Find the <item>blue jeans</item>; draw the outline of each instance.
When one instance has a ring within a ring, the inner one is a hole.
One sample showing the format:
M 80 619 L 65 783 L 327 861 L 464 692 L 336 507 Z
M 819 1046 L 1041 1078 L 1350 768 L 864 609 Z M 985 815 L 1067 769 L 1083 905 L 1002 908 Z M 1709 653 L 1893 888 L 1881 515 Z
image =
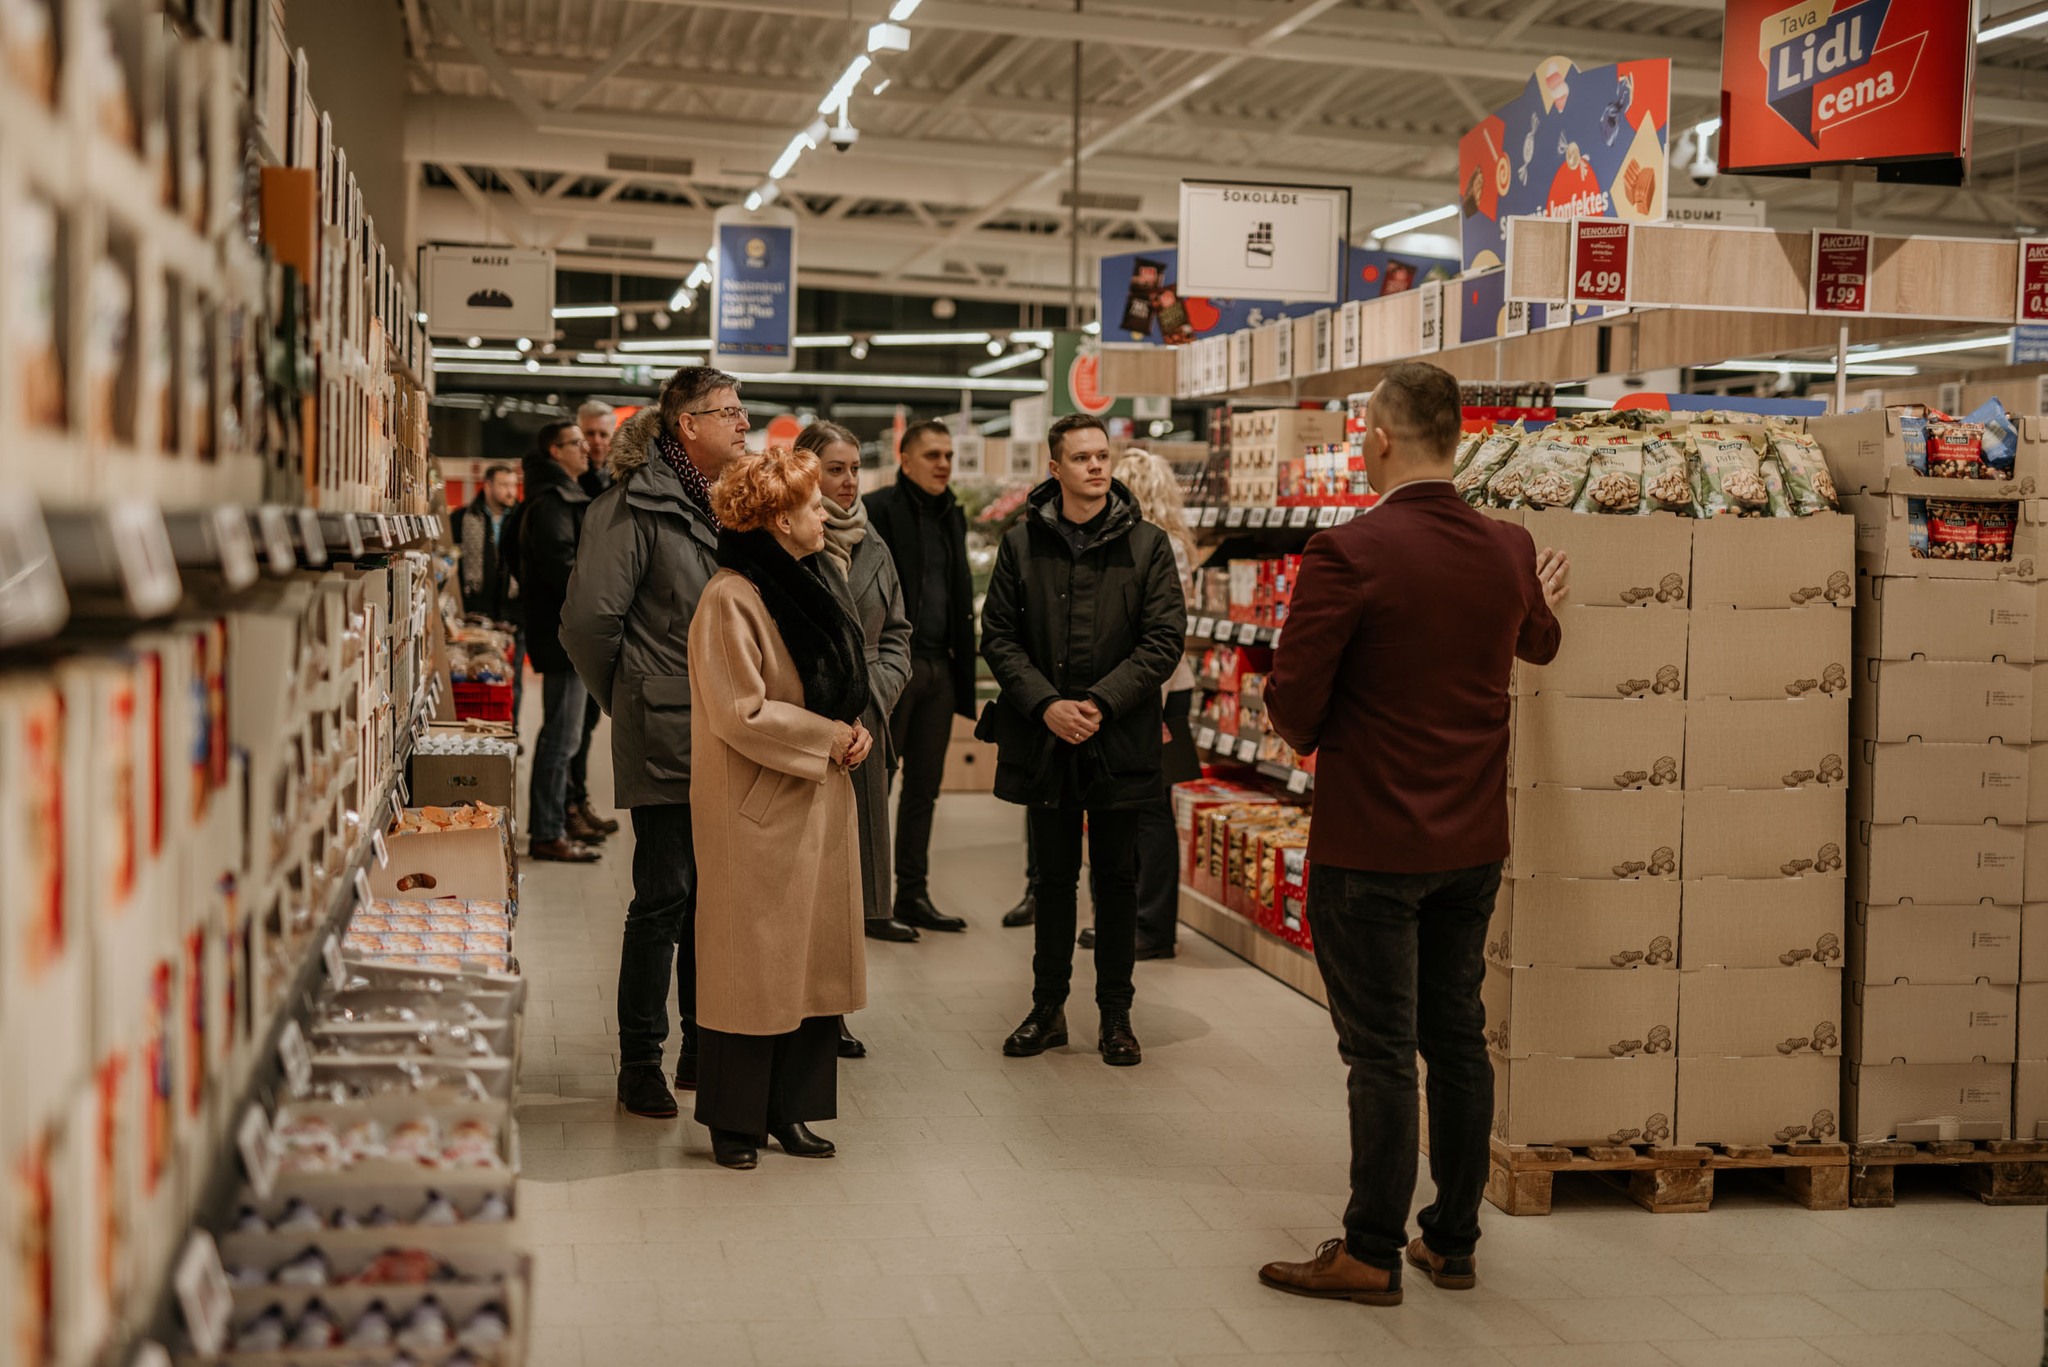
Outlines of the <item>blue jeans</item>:
M 543 723 L 535 748 L 529 799 L 532 842 L 541 844 L 564 837 L 569 764 L 581 740 L 586 690 L 572 668 L 547 673 L 543 677 Z

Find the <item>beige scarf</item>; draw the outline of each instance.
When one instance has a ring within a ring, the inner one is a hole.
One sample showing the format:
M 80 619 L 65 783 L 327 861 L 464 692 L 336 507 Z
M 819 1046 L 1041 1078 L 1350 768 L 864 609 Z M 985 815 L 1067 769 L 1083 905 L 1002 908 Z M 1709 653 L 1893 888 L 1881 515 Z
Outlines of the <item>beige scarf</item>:
M 826 518 L 826 541 L 824 552 L 829 562 L 836 567 L 843 579 L 849 579 L 854 549 L 868 535 L 869 519 L 864 501 L 857 495 L 850 510 L 843 509 L 828 496 L 822 499 Z

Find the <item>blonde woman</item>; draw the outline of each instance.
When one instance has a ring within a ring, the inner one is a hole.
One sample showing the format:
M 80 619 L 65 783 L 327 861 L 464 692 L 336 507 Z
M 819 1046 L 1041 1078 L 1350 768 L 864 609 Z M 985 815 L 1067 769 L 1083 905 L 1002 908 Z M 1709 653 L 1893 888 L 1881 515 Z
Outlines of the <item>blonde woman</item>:
M 1163 690 L 1165 732 L 1162 765 L 1166 794 L 1140 811 L 1135 850 L 1137 865 L 1138 903 L 1136 959 L 1172 958 L 1175 954 L 1179 871 L 1181 855 L 1171 800 L 1171 786 L 1200 778 L 1201 766 L 1191 735 L 1190 716 L 1195 677 L 1185 654 Z M 1141 516 L 1167 533 L 1185 598 L 1192 602 L 1193 537 L 1186 524 L 1181 489 L 1170 465 L 1162 457 L 1136 447 L 1125 452 L 1115 473 L 1137 502 Z

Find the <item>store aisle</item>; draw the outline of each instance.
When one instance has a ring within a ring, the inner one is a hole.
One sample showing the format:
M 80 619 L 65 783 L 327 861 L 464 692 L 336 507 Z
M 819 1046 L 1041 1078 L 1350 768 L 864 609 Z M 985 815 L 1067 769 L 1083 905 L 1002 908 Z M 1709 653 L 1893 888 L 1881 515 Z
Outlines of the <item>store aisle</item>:
M 517 946 L 532 989 L 521 1086 L 522 1208 L 539 1264 L 534 1367 L 1056 1362 L 1313 1367 L 1524 1367 L 2030 1364 L 2040 1355 L 2043 1214 L 1915 1188 L 1895 1211 L 1803 1212 L 1765 1189 L 1725 1182 L 1709 1215 L 1656 1217 L 1601 1189 L 1560 1186 L 1553 1216 L 1515 1220 L 1486 1207 L 1480 1291 L 1448 1294 L 1411 1280 L 1405 1306 L 1386 1311 L 1288 1298 L 1255 1283 L 1262 1260 L 1300 1256 L 1339 1228 L 1345 1159 L 1342 1072 L 1323 1010 L 1185 930 L 1178 960 L 1138 965 L 1141 1068 L 1113 1070 L 1079 1047 L 1035 1060 L 1004 1060 L 1000 1041 L 1027 1007 L 1029 934 L 995 924 L 1021 882 L 1018 813 L 986 797 L 945 797 L 935 836 L 935 897 L 973 920 L 971 931 L 904 946 L 870 943 L 870 1006 L 852 1021 L 872 1056 L 842 1065 L 841 1119 L 818 1128 L 841 1146 L 836 1159 L 804 1162 L 769 1149 L 751 1174 L 716 1169 L 702 1126 L 628 1118 L 614 1108 L 613 982 L 630 862 L 630 826 L 593 868 L 527 862 Z M 1093 1006 L 1073 1010 L 1075 1040 L 1093 1039 Z M 611 790 L 601 729 L 593 790 Z M 1077 973 L 1077 1004 L 1092 991 L 1086 966 Z

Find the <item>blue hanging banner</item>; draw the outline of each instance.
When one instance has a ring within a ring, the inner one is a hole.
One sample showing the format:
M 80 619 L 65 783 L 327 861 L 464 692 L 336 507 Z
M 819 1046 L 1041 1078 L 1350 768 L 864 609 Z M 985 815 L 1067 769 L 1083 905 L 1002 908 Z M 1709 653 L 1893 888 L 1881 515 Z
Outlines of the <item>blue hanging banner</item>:
M 785 210 L 766 209 L 750 213 L 734 205 L 720 209 L 714 218 L 718 256 L 715 263 L 712 324 L 713 364 L 736 371 L 768 372 L 793 370 L 796 279 L 794 217 Z

